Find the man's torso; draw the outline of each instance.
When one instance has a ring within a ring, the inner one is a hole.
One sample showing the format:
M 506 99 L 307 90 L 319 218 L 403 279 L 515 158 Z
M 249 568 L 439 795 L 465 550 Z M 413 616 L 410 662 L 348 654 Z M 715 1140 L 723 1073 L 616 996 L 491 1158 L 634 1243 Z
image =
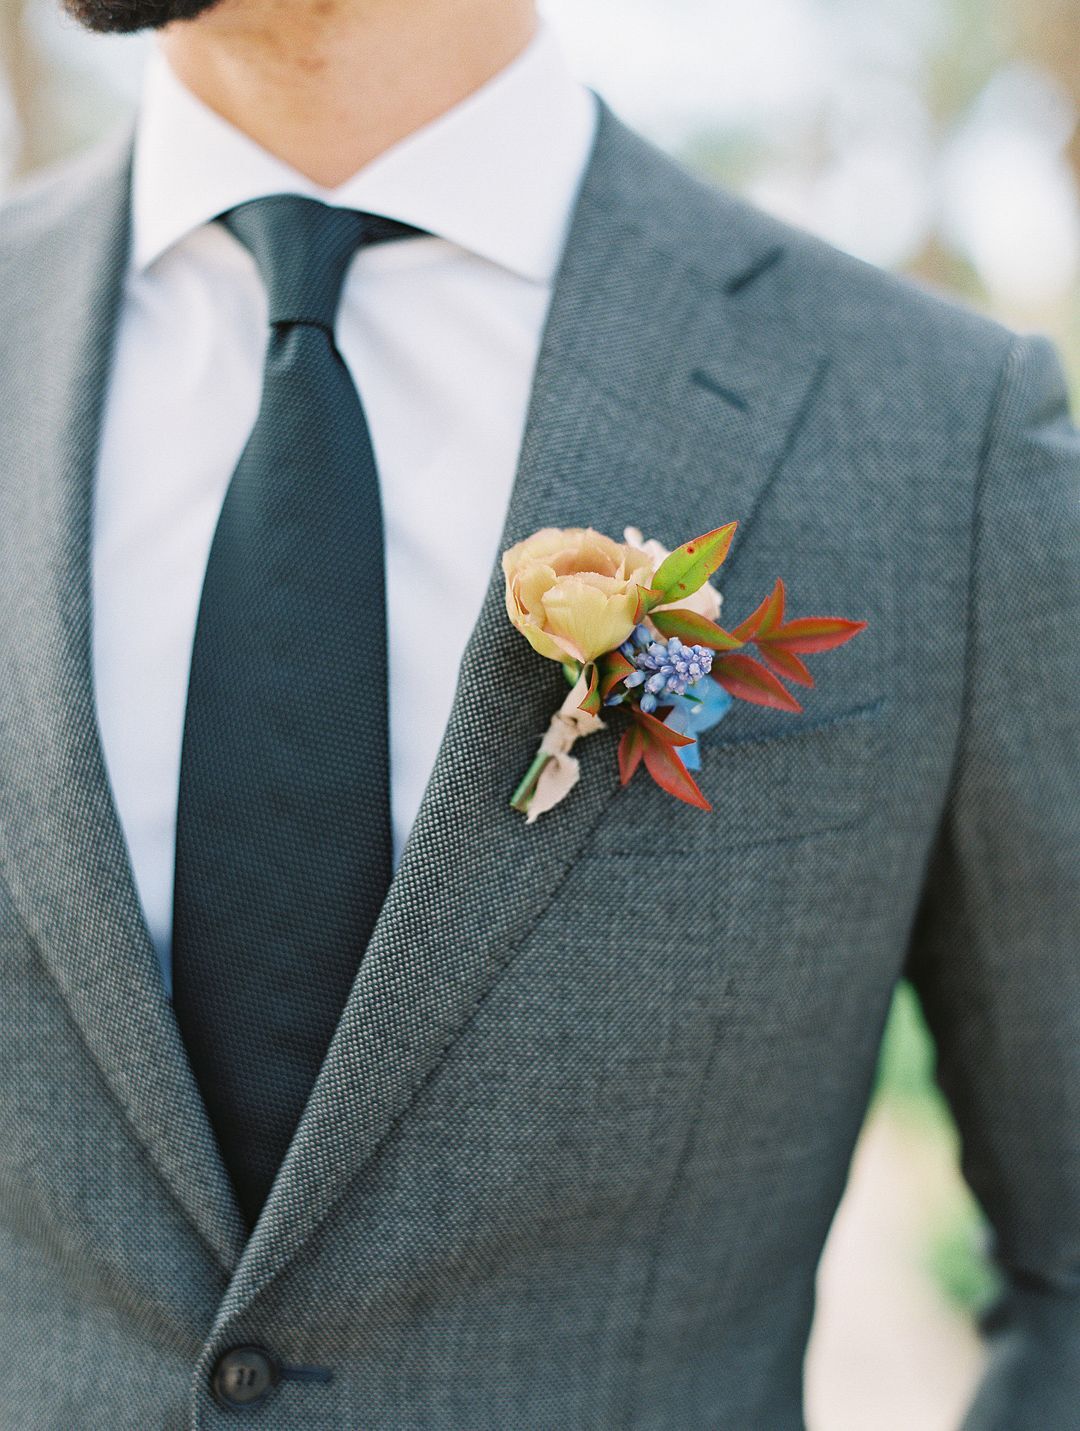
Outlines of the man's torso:
M 0 443 L 0 992 L 6 1016 L 0 1073 L 0 1321 L 7 1341 L 0 1396 L 14 1426 L 229 1425 L 206 1391 L 206 1370 L 226 1345 L 260 1342 L 286 1362 L 328 1365 L 332 1383 L 284 1382 L 255 1416 L 267 1427 L 799 1427 L 801 1370 L 817 1261 L 846 1173 L 949 776 L 960 719 L 974 477 L 1008 335 L 871 271 L 688 179 L 605 115 L 554 293 L 502 541 L 546 525 L 637 526 L 668 544 L 733 519 L 741 528 L 721 576 L 726 624 L 741 620 L 782 573 L 793 612 L 835 611 L 869 620 L 869 630 L 826 670 L 797 717 L 740 705 L 704 739 L 700 781 L 713 813 L 678 806 L 642 779 L 620 791 L 607 736 L 584 743 L 582 783 L 559 809 L 529 828 L 506 804 L 559 693 L 560 678 L 507 626 L 494 570 L 413 832 L 312 1099 L 258 1230 L 245 1249 L 161 993 L 94 730 L 90 662 L 89 495 L 122 249 L 121 159 L 11 209 L 0 255 L 5 410 Z M 941 611 L 952 613 L 916 663 L 902 659 Z

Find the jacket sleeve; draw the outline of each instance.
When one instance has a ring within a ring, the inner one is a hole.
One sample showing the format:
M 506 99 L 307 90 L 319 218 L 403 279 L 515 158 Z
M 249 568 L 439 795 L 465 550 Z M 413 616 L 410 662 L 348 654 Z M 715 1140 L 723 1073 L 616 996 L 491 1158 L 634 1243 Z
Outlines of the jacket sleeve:
M 964 712 L 953 781 L 913 933 L 908 971 L 920 996 L 937 1045 L 938 1077 L 960 1129 L 963 1172 L 989 1219 L 1005 1292 L 984 1323 L 991 1360 L 962 1431 L 1080 1431 L 1080 435 L 1070 421 L 1062 368 L 1049 341 L 1016 338 L 1005 364 L 980 470 L 973 549 Z

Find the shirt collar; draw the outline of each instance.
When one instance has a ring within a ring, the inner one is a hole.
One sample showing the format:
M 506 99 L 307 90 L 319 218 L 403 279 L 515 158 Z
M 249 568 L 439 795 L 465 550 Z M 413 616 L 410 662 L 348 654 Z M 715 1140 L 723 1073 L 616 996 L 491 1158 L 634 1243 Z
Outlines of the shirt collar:
M 596 100 L 568 71 L 551 30 L 543 24 L 529 45 L 507 68 L 442 116 L 411 134 L 332 191 L 320 188 L 261 147 L 197 99 L 175 76 L 161 52 L 154 50 L 148 64 L 137 121 L 132 194 L 132 267 L 142 271 L 188 234 L 239 202 L 280 192 L 305 194 L 332 204 L 374 212 L 417 226 L 536 282 L 550 282 L 557 267 L 574 203 L 595 136 Z

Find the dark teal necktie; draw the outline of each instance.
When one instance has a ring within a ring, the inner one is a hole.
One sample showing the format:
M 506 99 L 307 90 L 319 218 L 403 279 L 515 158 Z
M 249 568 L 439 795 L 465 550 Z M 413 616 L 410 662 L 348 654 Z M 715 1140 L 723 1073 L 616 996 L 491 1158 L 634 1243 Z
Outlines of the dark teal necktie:
M 255 1222 L 318 1072 L 391 879 L 387 665 L 383 531 L 377 472 L 364 411 L 333 335 L 344 275 L 358 247 L 418 233 L 402 224 L 295 196 L 276 196 L 242 204 L 220 220 L 254 254 L 268 293 L 270 326 L 260 411 L 225 497 L 209 554 L 194 640 L 183 739 L 177 827 L 173 936 L 174 1010 L 223 1155 L 249 1223 Z

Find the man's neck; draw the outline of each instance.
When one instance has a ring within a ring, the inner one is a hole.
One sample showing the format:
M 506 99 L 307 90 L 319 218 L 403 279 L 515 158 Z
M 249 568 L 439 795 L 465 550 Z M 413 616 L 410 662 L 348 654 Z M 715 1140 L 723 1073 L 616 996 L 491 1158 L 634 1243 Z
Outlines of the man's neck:
M 158 39 L 175 74 L 197 97 L 263 147 L 324 188 L 335 188 L 388 148 L 460 102 L 510 63 L 529 44 L 537 25 L 533 0 L 224 0 L 194 21 L 175 22 Z

